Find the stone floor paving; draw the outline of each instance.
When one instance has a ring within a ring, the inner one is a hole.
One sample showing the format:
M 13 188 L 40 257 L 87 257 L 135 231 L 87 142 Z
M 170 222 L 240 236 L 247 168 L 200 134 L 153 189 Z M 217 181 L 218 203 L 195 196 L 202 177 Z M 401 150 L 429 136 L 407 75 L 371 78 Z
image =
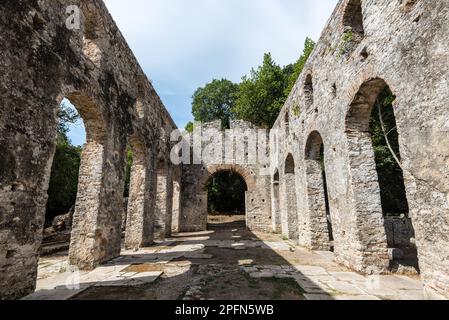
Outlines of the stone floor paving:
M 396 275 L 364 276 L 351 271 L 335 263 L 331 252 L 311 252 L 281 239 L 279 235 L 256 233 L 252 233 L 242 228 L 227 230 L 220 229 L 213 231 L 173 235 L 173 238 L 158 242 L 152 247 L 134 251 L 123 250 L 121 256 L 90 272 L 79 271 L 68 264 L 64 253 L 40 259 L 36 292 L 23 299 L 34 300 L 104 299 L 229 299 L 233 300 L 242 299 L 343 300 L 424 300 L 422 285 L 418 278 Z

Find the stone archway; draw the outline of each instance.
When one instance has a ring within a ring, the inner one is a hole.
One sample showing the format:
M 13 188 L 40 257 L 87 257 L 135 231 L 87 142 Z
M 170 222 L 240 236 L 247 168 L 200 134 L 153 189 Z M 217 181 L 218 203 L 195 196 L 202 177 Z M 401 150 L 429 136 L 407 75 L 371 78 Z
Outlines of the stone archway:
M 394 267 L 398 263 L 395 258 L 395 251 L 388 257 L 387 248 L 396 249 L 399 245 L 401 251 L 405 250 L 411 260 L 416 260 L 416 247 L 411 244 L 395 243 L 395 224 L 409 224 L 413 231 L 411 220 L 407 218 L 408 214 L 408 206 L 400 157 L 400 144 L 397 132 L 397 142 L 398 150 L 393 150 L 392 146 L 388 145 L 390 151 L 386 151 L 387 155 L 391 154 L 398 162 L 399 178 L 391 176 L 387 182 L 382 173 L 381 164 L 377 158 L 379 157 L 378 145 L 374 149 L 375 143 L 373 129 L 374 114 L 380 116 L 383 102 L 378 101 L 387 89 L 394 102 L 395 97 L 384 79 L 374 78 L 363 83 L 350 106 L 346 119 L 346 133 L 349 151 L 349 165 L 354 203 L 355 217 L 358 226 L 356 238 L 362 246 L 369 245 L 370 251 L 369 258 L 364 259 L 362 268 L 377 269 L 382 270 Z M 384 190 L 389 187 L 396 189 L 402 184 L 399 198 L 403 198 L 406 204 L 403 214 L 404 218 L 402 222 L 391 218 Z M 390 101 L 391 115 L 394 122 L 392 126 L 396 130 L 396 118 L 394 113 L 393 102 Z M 413 238 L 415 232 L 408 234 L 403 227 L 400 238 Z M 418 270 L 417 261 L 413 261 L 414 265 Z M 382 126 L 386 124 L 380 119 Z
M 245 182 L 247 187 L 245 212 L 246 214 L 246 224 L 247 228 L 252 229 L 256 227 L 261 214 L 261 207 L 260 203 L 265 203 L 269 200 L 260 197 L 256 181 L 256 175 L 252 168 L 234 164 L 222 164 L 220 165 L 198 166 L 194 173 L 195 179 L 194 183 L 186 184 L 183 186 L 182 199 L 183 197 L 183 212 L 180 221 L 180 230 L 184 232 L 187 231 L 202 231 L 207 229 L 208 206 L 207 208 L 208 198 L 205 189 L 210 178 L 215 174 L 219 172 L 228 171 L 238 174 Z M 186 190 L 184 187 L 189 188 Z

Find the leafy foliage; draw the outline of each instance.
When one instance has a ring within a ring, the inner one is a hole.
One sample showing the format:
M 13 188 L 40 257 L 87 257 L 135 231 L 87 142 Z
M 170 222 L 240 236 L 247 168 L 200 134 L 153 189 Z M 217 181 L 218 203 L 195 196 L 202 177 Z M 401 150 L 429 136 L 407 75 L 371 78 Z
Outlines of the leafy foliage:
M 61 103 L 60 108 L 58 111 L 58 121 L 59 119 L 58 128 L 58 133 L 59 135 L 63 135 L 65 136 L 69 131 L 69 124 L 73 124 L 77 122 L 80 118 L 80 116 L 76 110 L 72 108 L 70 108 L 65 102 Z
M 48 195 L 46 214 L 46 221 L 51 222 L 57 215 L 66 214 L 76 202 L 78 183 L 78 179 L 81 156 L 82 148 L 73 146 L 67 136 L 69 129 L 69 124 L 74 124 L 81 118 L 76 110 L 71 108 L 67 104 L 62 103 L 58 112 L 58 121 L 57 144 L 52 166 Z
M 192 122 L 188 122 L 185 128 L 186 131 L 190 133 L 192 133 L 194 129 L 194 123 Z
M 274 124 L 284 103 L 286 98 L 285 93 L 288 83 L 287 78 L 282 68 L 274 62 L 270 53 L 264 55 L 263 64 L 256 69 L 252 69 L 249 77 L 243 77 L 240 86 L 237 100 L 233 110 L 235 118 L 245 120 L 264 128 L 269 128 Z M 289 74 L 293 70 L 289 68 Z
M 308 38 L 306 38 L 304 45 L 304 49 L 302 54 L 298 60 L 293 66 L 293 72 L 289 75 L 288 84 L 287 88 L 286 89 L 285 94 L 286 98 L 289 95 L 293 88 L 296 82 L 304 68 L 306 63 L 314 49 L 316 44 L 315 43 L 312 39 Z
M 373 109 L 370 124 L 370 131 L 372 139 L 381 194 L 383 212 L 387 215 L 408 214 L 409 210 L 406 194 L 402 170 L 399 165 L 395 160 L 387 145 L 386 138 L 382 129 L 378 109 L 380 107 L 382 116 L 386 129 L 387 137 L 395 154 L 400 158 L 399 140 L 395 117 L 392 103 L 395 99 L 395 97 L 387 86 L 379 96 Z
M 219 172 L 212 176 L 205 189 L 208 191 L 208 212 L 212 214 L 245 214 L 245 192 L 248 190 L 245 182 L 241 176 L 233 172 L 223 171 L 224 172 Z
M 46 216 L 46 221 L 51 222 L 57 215 L 66 214 L 76 202 L 76 198 L 78 185 L 78 178 L 81 155 L 81 148 L 72 146 L 65 133 L 58 132 L 57 145 L 52 167 L 50 182 L 48 193 L 48 198 Z
M 211 83 L 207 83 L 205 87 L 197 89 L 193 96 L 192 108 L 192 112 L 196 121 L 209 122 L 216 120 L 221 120 L 223 128 L 229 128 L 229 122 L 232 117 L 232 113 L 231 109 L 235 102 L 237 97 L 237 93 L 239 88 L 237 84 L 225 79 L 218 80 L 214 79 Z

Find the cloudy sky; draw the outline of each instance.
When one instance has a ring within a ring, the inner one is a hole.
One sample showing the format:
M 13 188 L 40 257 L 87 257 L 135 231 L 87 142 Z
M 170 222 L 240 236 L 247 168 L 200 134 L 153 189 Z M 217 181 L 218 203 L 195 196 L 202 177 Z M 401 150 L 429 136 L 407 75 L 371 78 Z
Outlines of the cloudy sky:
M 152 81 L 156 89 L 178 126 L 183 128 L 187 122 L 191 120 L 191 96 L 196 89 L 214 79 L 226 78 L 237 82 L 254 67 L 260 65 L 264 52 L 271 52 L 273 57 L 278 64 L 285 65 L 297 60 L 302 51 L 304 40 L 308 36 L 317 41 L 327 20 L 330 16 L 338 0 L 127 0 L 104 0 L 107 6 L 145 72 Z M 83 129 L 80 124 L 71 129 L 70 137 L 74 144 L 81 145 L 84 141 Z

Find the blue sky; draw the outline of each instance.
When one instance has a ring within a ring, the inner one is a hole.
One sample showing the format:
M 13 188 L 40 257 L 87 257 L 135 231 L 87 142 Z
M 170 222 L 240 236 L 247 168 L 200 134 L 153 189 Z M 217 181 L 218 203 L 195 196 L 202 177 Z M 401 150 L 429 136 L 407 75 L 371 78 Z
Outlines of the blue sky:
M 175 121 L 182 129 L 191 118 L 191 97 L 194 91 L 214 79 L 225 78 L 237 82 L 254 67 L 261 63 L 264 53 L 271 52 L 274 59 L 279 65 L 285 65 L 296 61 L 302 52 L 304 40 L 308 36 L 317 41 L 327 20 L 330 16 L 338 0 L 126 0 L 104 0 L 129 45 Z M 82 123 L 71 127 L 70 138 L 75 145 L 83 145 L 85 138 Z

